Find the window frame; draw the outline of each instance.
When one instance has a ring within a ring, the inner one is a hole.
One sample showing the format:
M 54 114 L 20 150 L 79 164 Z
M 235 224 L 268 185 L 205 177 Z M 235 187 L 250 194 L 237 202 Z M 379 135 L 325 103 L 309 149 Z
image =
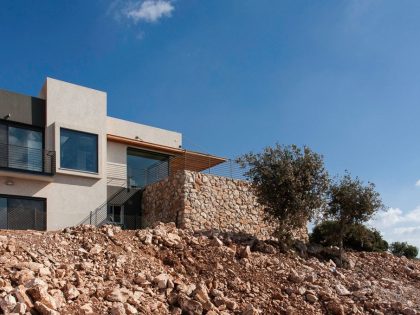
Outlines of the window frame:
M 44 210 L 45 214 L 45 220 L 44 224 L 45 228 L 44 230 L 37 230 L 40 231 L 46 231 L 47 229 L 48 216 L 47 205 L 47 198 L 37 197 L 26 196 L 22 195 L 2 194 L 0 194 L 0 198 L 5 199 L 6 199 L 7 206 L 6 210 L 8 210 L 8 206 L 9 200 L 7 199 L 20 199 L 34 201 L 39 201 L 43 203 Z
M 66 127 L 60 125 L 59 129 L 58 142 L 60 155 L 59 159 L 60 165 L 60 170 L 90 174 L 98 175 L 99 173 L 99 135 L 95 133 L 83 131 Z M 83 170 L 79 169 L 64 167 L 62 165 L 62 145 L 61 140 L 62 132 L 63 130 L 72 132 L 91 136 L 95 136 L 96 140 L 96 171 Z
M 32 131 L 40 132 L 42 137 L 42 146 L 41 150 L 42 160 L 42 170 L 40 171 L 21 168 L 15 168 L 7 166 L 0 166 L 0 169 L 6 170 L 10 170 L 18 172 L 36 174 L 49 174 L 45 172 L 44 166 L 45 164 L 45 158 L 44 154 L 45 150 L 45 128 L 28 124 L 13 121 L 4 119 L 0 119 L 0 125 L 6 126 L 6 143 L 2 143 L 7 146 L 7 153 L 6 151 L 8 165 L 9 163 L 8 153 L 9 147 L 9 127 L 15 128 L 26 129 Z
M 113 224 L 122 225 L 124 224 L 124 205 L 115 205 L 111 204 L 109 205 L 108 206 L 108 213 L 107 218 L 112 220 L 112 222 Z M 115 207 L 119 207 L 120 209 L 120 219 L 117 223 L 115 220 Z
M 129 146 L 127 146 L 126 151 L 126 155 L 127 175 L 126 173 L 127 178 L 127 182 L 128 186 L 135 188 L 136 187 L 142 187 L 140 186 L 132 185 L 131 182 L 131 178 L 129 168 L 130 168 L 129 161 L 129 156 L 143 158 L 167 163 L 167 167 L 166 172 L 167 170 L 167 176 L 165 176 L 165 178 L 169 176 L 170 172 L 170 159 L 171 155 L 156 151 L 148 150 L 143 149 Z M 145 186 L 146 186 L 155 182 L 153 182 L 148 183 L 147 180 L 147 174 L 144 178 L 146 179 Z M 154 158 L 152 157 L 161 157 L 161 159 Z

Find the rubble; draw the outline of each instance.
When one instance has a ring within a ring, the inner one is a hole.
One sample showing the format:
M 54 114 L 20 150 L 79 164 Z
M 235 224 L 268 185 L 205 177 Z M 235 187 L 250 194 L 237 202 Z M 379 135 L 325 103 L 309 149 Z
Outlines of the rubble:
M 385 254 L 352 252 L 347 254 L 347 268 L 341 268 L 332 260 L 326 260 L 310 255 L 304 258 L 292 251 L 284 253 L 273 242 L 239 237 L 234 234 L 225 233 L 214 235 L 195 234 L 191 231 L 177 229 L 174 224 L 157 224 L 154 228 L 135 231 L 124 231 L 114 226 L 80 226 L 55 232 L 11 231 L 0 230 L 0 314 L 105 314 L 130 315 L 139 314 L 242 315 L 279 314 L 396 314 L 413 315 L 420 314 L 420 261 Z

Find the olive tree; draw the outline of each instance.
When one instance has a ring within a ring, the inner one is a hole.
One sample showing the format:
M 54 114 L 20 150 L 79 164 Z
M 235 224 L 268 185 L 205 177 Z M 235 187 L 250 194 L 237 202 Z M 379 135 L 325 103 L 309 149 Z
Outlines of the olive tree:
M 384 209 L 384 206 L 381 200 L 380 195 L 375 189 L 375 185 L 371 182 L 366 185 L 357 177 L 353 179 L 347 171 L 346 174 L 331 185 L 329 193 L 329 199 L 328 206 L 325 213 L 325 218 L 338 222 L 338 230 L 335 236 L 340 249 L 340 258 L 342 261 L 343 251 L 343 240 L 346 233 L 356 224 L 363 224 L 373 217 L 377 211 Z
M 281 239 L 289 239 L 294 229 L 305 227 L 308 220 L 313 219 L 319 211 L 326 206 L 326 195 L 329 185 L 329 176 L 324 166 L 323 157 L 307 147 L 300 148 L 295 145 L 284 146 L 277 144 L 273 147 L 267 147 L 260 153 L 249 153 L 240 157 L 238 161 L 242 167 L 246 169 L 245 175 L 250 181 L 254 187 L 258 202 L 263 206 L 268 220 L 274 221 L 277 227 L 277 236 Z
M 397 256 L 404 256 L 410 259 L 412 259 L 416 258 L 419 252 L 418 253 L 418 249 L 416 246 L 410 245 L 406 242 L 395 242 L 391 244 L 390 249 L 393 254 Z

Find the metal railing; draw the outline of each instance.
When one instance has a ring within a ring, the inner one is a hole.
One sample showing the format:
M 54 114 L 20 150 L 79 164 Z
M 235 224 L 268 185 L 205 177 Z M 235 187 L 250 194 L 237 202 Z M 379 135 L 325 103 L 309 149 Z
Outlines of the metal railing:
M 107 163 L 107 171 L 108 185 L 113 186 L 121 186 L 139 188 L 143 188 L 148 185 L 157 182 L 166 178 L 170 175 L 180 171 L 193 171 L 233 179 L 242 180 L 246 180 L 245 174 L 246 170 L 239 165 L 235 160 L 229 159 L 224 161 L 220 159 L 215 159 L 212 155 L 207 156 L 205 155 L 192 157 L 184 155 L 185 156 L 173 156 L 165 161 L 160 161 L 145 169 L 136 169 L 123 164 Z
M 135 168 L 122 164 L 107 162 L 107 179 L 108 185 L 113 186 L 121 186 L 135 188 L 142 188 L 150 184 L 154 183 L 163 179 L 169 176 L 169 166 L 168 161 L 160 161 L 155 163 L 147 168 L 143 169 Z
M 186 170 L 200 172 L 204 174 L 209 174 L 217 176 L 240 180 L 246 180 L 246 169 L 241 166 L 236 160 L 232 159 L 227 159 L 223 161 L 211 155 L 203 155 L 197 156 L 191 156 L 187 155 L 175 157 L 171 157 L 170 163 L 172 166 L 172 170 L 176 170 L 181 165 L 180 170 Z M 181 160 L 181 163 L 178 162 Z
M 54 175 L 56 167 L 56 156 L 55 151 L 50 151 L 46 150 L 20 146 L 0 143 L 0 168 L 35 173 Z
M 88 216 L 79 223 L 79 224 L 83 225 L 84 224 L 89 224 L 97 226 L 100 226 L 106 224 L 112 224 L 112 222 L 109 217 L 108 209 L 109 201 L 110 200 L 114 198 L 124 191 L 128 189 L 124 187 L 123 187 L 116 191 L 107 201 L 106 201 L 95 209 L 96 210 L 90 211 L 90 212 Z
M 91 212 L 80 224 L 92 224 L 98 226 L 106 224 L 116 224 L 126 226 L 128 217 L 124 211 L 121 215 L 124 217 L 123 223 L 114 222 L 110 213 L 111 206 L 122 206 L 132 197 L 146 186 L 164 179 L 170 175 L 180 171 L 192 171 L 239 180 L 246 180 L 245 174 L 246 169 L 242 168 L 239 163 L 231 159 L 224 160 L 210 155 L 199 154 L 201 155 L 190 156 L 186 155 L 173 156 L 164 161 L 158 161 L 147 168 L 143 169 L 135 168 L 122 164 L 107 162 L 107 177 L 109 186 L 113 186 L 119 188 L 104 203 Z
M 94 210 L 90 212 L 88 216 L 82 220 L 79 224 L 88 224 L 98 226 L 107 225 L 105 224 L 119 225 L 125 228 L 133 228 L 133 226 L 138 229 L 140 221 L 139 218 L 140 211 L 137 216 L 130 213 L 127 214 L 123 206 L 125 205 L 127 201 L 131 199 L 140 192 L 143 190 L 140 188 L 132 188 L 120 187 L 117 191 L 108 198 L 107 201 L 102 204 Z M 116 207 L 120 207 L 120 215 L 123 219 L 117 222 L 116 222 L 112 213 L 111 212 L 112 206 L 114 210 Z

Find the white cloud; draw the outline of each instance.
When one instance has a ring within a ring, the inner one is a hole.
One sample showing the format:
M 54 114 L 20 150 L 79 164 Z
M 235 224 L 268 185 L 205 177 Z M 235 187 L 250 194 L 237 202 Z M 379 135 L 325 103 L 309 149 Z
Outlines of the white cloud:
M 420 227 L 416 226 L 418 227 L 405 227 L 395 228 L 394 231 L 395 234 L 406 235 L 417 234 L 415 233 L 420 232 Z
M 391 208 L 387 210 L 389 211 L 382 211 L 377 214 L 375 219 L 371 222 L 373 223 L 374 221 L 375 226 L 379 228 L 386 228 L 394 225 L 402 221 L 403 219 L 403 213 L 401 209 L 397 208 Z
M 389 243 L 397 241 L 405 241 L 420 248 L 420 205 L 413 210 L 405 212 L 398 208 L 391 208 L 387 211 L 378 213 L 376 217 L 368 223 L 370 225 L 379 230 L 383 236 Z
M 419 187 L 420 185 L 420 179 L 418 180 L 417 181 L 415 185 Z
M 174 7 L 170 0 L 146 0 L 142 1 L 136 2 L 125 9 L 125 16 L 131 19 L 135 22 L 147 22 L 151 23 L 156 22 L 160 19 L 164 17 L 170 17 L 174 9 Z

